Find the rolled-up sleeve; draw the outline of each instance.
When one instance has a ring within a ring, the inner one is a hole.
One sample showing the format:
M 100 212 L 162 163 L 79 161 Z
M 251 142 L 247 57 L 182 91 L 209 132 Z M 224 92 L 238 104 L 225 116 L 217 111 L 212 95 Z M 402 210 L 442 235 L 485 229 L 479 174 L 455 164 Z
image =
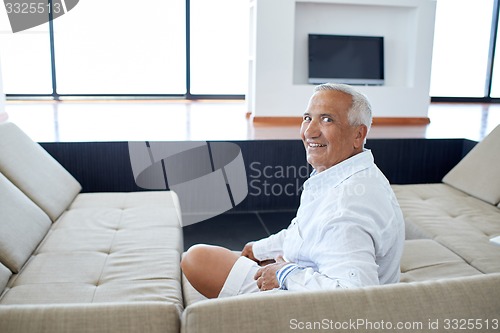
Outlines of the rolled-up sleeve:
M 302 267 L 289 274 L 283 284 L 285 289 L 294 291 L 307 290 L 323 290 L 327 289 L 360 287 L 368 285 L 378 285 L 378 266 L 375 259 L 375 249 L 373 237 L 363 226 L 350 221 L 333 223 L 330 227 L 323 231 L 323 238 L 311 249 L 310 257 L 314 259 L 317 268 L 307 267 Z
M 261 260 L 275 259 L 278 255 L 283 255 L 283 243 L 288 229 L 284 229 L 279 232 L 268 237 L 255 242 L 253 246 L 253 253 L 256 259 Z

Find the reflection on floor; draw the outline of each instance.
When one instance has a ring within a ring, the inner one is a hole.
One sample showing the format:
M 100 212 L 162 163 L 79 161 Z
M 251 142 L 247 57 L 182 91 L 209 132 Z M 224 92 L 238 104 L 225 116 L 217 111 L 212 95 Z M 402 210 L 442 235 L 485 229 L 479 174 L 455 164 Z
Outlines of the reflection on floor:
M 40 142 L 109 141 L 139 141 L 221 140 L 298 139 L 298 126 L 274 126 L 253 124 L 246 116 L 247 108 L 244 101 L 193 101 L 171 100 L 167 101 L 62 102 L 8 102 L 6 106 L 10 121 L 16 123 L 34 140 Z M 500 104 L 472 104 L 432 103 L 429 108 L 430 124 L 417 126 L 373 126 L 368 138 L 465 138 L 473 140 L 480 140 L 500 123 Z

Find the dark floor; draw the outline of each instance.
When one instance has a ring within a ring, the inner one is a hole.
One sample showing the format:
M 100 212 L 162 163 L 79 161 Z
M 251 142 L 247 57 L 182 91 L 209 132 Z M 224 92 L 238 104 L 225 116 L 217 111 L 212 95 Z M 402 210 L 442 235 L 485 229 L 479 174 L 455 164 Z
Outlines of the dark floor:
M 183 229 L 184 237 L 184 246 L 186 250 L 192 245 L 201 243 L 222 246 L 232 250 L 241 250 L 247 242 L 261 239 L 275 233 L 288 226 L 290 222 L 295 216 L 296 210 L 290 210 L 288 211 L 276 211 L 235 213 L 231 212 L 219 215 L 208 220 L 184 227 Z

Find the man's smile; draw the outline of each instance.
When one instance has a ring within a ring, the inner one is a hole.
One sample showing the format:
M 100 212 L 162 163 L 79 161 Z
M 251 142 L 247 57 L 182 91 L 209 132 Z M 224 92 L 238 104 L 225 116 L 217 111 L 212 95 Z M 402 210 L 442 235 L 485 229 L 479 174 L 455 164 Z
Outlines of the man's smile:
M 326 147 L 326 145 L 324 144 L 317 143 L 311 142 L 307 142 L 307 146 L 310 148 L 317 148 Z

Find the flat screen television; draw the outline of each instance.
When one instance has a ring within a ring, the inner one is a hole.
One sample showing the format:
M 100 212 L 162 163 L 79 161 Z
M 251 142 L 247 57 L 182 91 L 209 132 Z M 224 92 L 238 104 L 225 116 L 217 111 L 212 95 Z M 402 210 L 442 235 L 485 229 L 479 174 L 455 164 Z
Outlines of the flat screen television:
M 349 84 L 356 85 L 384 85 L 384 41 L 383 37 L 373 36 L 354 36 L 340 35 L 308 34 L 308 58 L 309 78 L 308 82 L 312 84 L 320 84 L 328 82 Z

